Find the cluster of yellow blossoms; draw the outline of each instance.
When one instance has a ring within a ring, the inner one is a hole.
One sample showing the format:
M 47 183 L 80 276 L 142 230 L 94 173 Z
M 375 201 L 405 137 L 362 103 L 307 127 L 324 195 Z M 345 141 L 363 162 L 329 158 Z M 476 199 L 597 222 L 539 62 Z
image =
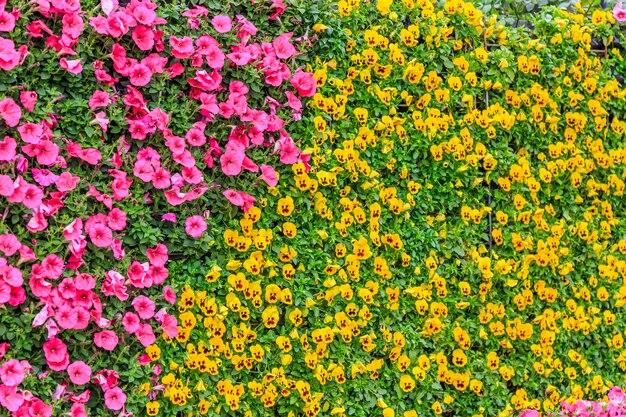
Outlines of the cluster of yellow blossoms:
M 611 62 L 622 57 L 607 49 L 608 59 L 590 50 L 593 34 L 609 33 L 611 14 L 596 10 L 591 17 L 548 8 L 532 39 L 525 32 L 485 19 L 470 2 L 447 0 L 441 9 L 431 0 L 340 1 L 336 23 L 345 28 L 344 58 L 319 58 L 313 69 L 318 88 L 299 124 L 302 147 L 311 157 L 311 170 L 301 162 L 282 172 L 279 186 L 268 189 L 258 205 L 224 229 L 201 273 L 181 264 L 179 274 L 196 275 L 179 293 L 179 337 L 161 342 L 160 360 L 168 370 L 161 376 L 167 406 L 196 415 L 414 416 L 449 413 L 469 416 L 506 415 L 523 408 L 551 410 L 561 401 L 602 397 L 612 385 L 625 383 L 626 228 L 622 219 L 626 161 L 624 103 L 626 91 L 611 75 Z M 159 405 L 150 402 L 149 415 L 159 413 Z

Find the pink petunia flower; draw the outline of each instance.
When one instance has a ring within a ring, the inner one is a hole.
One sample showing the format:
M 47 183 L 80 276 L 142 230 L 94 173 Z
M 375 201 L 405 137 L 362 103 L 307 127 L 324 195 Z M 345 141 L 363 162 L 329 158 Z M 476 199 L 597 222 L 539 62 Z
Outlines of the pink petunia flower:
M 211 22 L 213 26 L 218 33 L 225 33 L 229 32 L 232 28 L 232 22 L 229 16 L 222 15 L 217 15 L 212 18 Z
M 152 73 L 146 65 L 140 63 L 133 66 L 130 71 L 129 78 L 131 84 L 139 87 L 147 85 L 151 79 Z
M 23 91 L 21 92 L 20 93 L 20 101 L 25 109 L 31 112 L 33 111 L 37 101 L 38 95 L 35 91 Z
M 154 316 L 155 310 L 155 303 L 149 298 L 143 295 L 135 297 L 131 304 L 141 319 L 148 320 Z
M 261 165 L 261 174 L 262 172 L 261 178 L 264 181 L 271 187 L 275 187 L 277 185 L 278 181 L 278 176 L 274 168 L 270 166 L 266 165 Z
M 21 384 L 25 377 L 24 368 L 19 360 L 11 359 L 2 364 L 0 368 L 0 380 L 6 385 L 11 387 L 15 387 Z
M 0 103 L 0 115 L 5 122 L 9 127 L 14 127 L 18 125 L 22 114 L 21 108 L 17 104 L 12 98 L 4 98 Z
M 193 39 L 187 36 L 180 38 L 174 37 L 176 36 L 171 36 L 169 41 L 172 48 L 172 55 L 178 59 L 182 59 L 189 58 L 194 52 Z
M 168 248 L 163 244 L 159 243 L 155 248 L 151 248 L 147 249 L 146 254 L 151 264 L 158 266 L 164 266 L 168 259 Z
M 312 75 L 312 74 L 298 70 L 294 75 L 291 80 L 292 85 L 297 91 L 300 96 L 306 97 L 310 97 L 314 95 L 316 91 L 316 82 Z
M 4 136 L 4 140 L 0 140 L 0 162 L 10 162 L 15 159 L 16 155 L 17 144 L 15 139 L 9 136 Z
M 140 324 L 139 329 L 135 333 L 135 335 L 143 346 L 145 347 L 149 346 L 155 342 L 156 338 L 154 334 L 153 330 L 150 324 Z
M 126 312 L 122 320 L 122 324 L 126 333 L 133 334 L 139 329 L 140 321 L 139 317 L 134 313 L 130 312 Z
M 153 30 L 146 26 L 140 25 L 133 29 L 132 37 L 139 49 L 146 51 L 150 51 L 154 46 L 155 42 L 155 38 Z
M 70 60 L 65 59 L 67 58 L 61 58 L 60 61 L 60 66 L 69 72 L 73 74 L 78 74 L 82 72 L 83 68 L 80 59 Z
M 96 90 L 92 95 L 88 102 L 89 107 L 92 109 L 108 106 L 111 102 L 109 93 L 101 90 Z
M 196 238 L 200 238 L 203 234 L 206 229 L 207 229 L 207 225 L 203 217 L 198 215 L 194 215 L 187 218 L 185 222 L 185 232 L 190 236 Z
M 120 387 L 114 387 L 107 390 L 104 395 L 105 401 L 105 406 L 109 409 L 115 411 L 121 410 L 123 408 L 126 401 L 126 396 Z
M 98 332 L 94 334 L 94 344 L 99 347 L 108 351 L 114 350 L 118 343 L 118 336 L 114 331 L 110 330 L 106 330 L 104 331 Z
M 70 379 L 74 384 L 79 385 L 83 385 L 89 383 L 92 373 L 91 369 L 87 364 L 82 361 L 75 361 L 68 366 L 67 371 Z
M 614 17 L 616 21 L 621 22 L 626 22 L 626 9 L 623 8 L 623 2 L 618 2 L 614 7 L 612 11 Z
M 112 242 L 112 231 L 106 226 L 102 224 L 96 224 L 91 228 L 87 231 L 92 242 L 95 246 L 100 247 L 109 247 Z

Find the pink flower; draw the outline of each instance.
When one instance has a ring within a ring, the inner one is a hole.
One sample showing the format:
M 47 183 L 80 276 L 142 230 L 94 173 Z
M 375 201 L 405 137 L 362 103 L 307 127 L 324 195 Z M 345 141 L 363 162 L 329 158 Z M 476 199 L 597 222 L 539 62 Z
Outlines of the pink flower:
M 101 90 L 96 90 L 92 95 L 88 102 L 89 107 L 92 109 L 108 106 L 111 102 L 109 93 Z
M 139 317 L 134 313 L 130 312 L 126 312 L 122 320 L 122 323 L 125 331 L 130 334 L 133 334 L 139 329 L 140 321 Z
M 0 32 L 12 32 L 15 27 L 15 17 L 10 13 L 4 10 L 0 11 Z
M 72 383 L 78 385 L 82 385 L 86 384 L 90 381 L 92 372 L 90 367 L 82 361 L 76 361 L 71 364 L 67 367 L 67 372 Z
M 74 176 L 69 172 L 63 172 L 57 180 L 55 184 L 60 192 L 65 192 L 70 191 L 75 189 L 77 184 L 81 177 Z
M 614 7 L 612 12 L 614 17 L 616 21 L 621 22 L 626 22 L 626 9 L 623 8 L 623 3 L 619 1 Z
M 36 92 L 34 91 L 23 91 L 21 92 L 20 93 L 20 101 L 25 109 L 31 112 L 34 110 L 38 96 Z
M 94 341 L 95 345 L 99 347 L 108 351 L 114 350 L 118 343 L 118 337 L 114 331 L 110 330 L 106 330 L 104 331 L 98 332 L 94 334 Z
M 102 224 L 97 224 L 87 231 L 93 244 L 98 247 L 109 247 L 112 242 L 112 231 L 106 226 Z
M 15 139 L 9 136 L 5 136 L 4 140 L 0 140 L 0 161 L 5 162 L 10 162 L 14 160 L 16 156 L 17 143 L 16 143 Z
M 316 81 L 313 77 L 312 74 L 298 70 L 294 75 L 291 80 L 292 85 L 297 91 L 300 96 L 309 97 L 313 96 L 316 91 Z
M 170 36 L 170 44 L 172 47 L 172 55 L 179 59 L 184 59 L 189 57 L 194 54 L 193 39 L 187 36 L 182 38 L 178 38 L 174 36 Z
M 46 361 L 48 365 L 52 370 L 60 372 L 66 369 L 69 364 L 69 356 L 66 345 L 59 339 L 55 337 L 51 337 L 48 341 L 44 343 L 43 348 Z
M 20 248 L 22 246 L 16 236 L 11 233 L 6 233 L 1 235 L 0 236 L 0 249 L 4 254 L 5 256 L 9 257 L 14 255 Z
M 525 409 L 521 411 L 520 416 L 521 417 L 539 417 L 538 411 L 530 409 Z
M 148 320 L 154 316 L 155 308 L 155 303 L 149 298 L 143 295 L 139 295 L 132 302 L 132 306 L 138 314 L 140 318 L 144 320 Z
M 63 304 L 58 310 L 55 315 L 55 319 L 56 319 L 60 327 L 64 329 L 70 329 L 74 328 L 77 322 L 77 318 L 78 318 L 76 309 L 71 307 L 67 304 Z
M 88 417 L 84 404 L 80 403 L 74 403 L 71 407 L 70 411 L 71 413 L 71 417 Z
M 218 33 L 225 33 L 229 32 L 232 28 L 232 22 L 230 18 L 230 17 L 223 15 L 217 15 L 212 18 L 211 22 L 215 29 Z
M 151 264 L 158 266 L 164 266 L 168 259 L 168 248 L 163 244 L 159 243 L 155 248 L 151 248 L 147 249 L 146 254 Z
M 67 58 L 61 58 L 60 62 L 60 66 L 69 72 L 73 74 L 78 74 L 82 72 L 83 68 L 80 59 L 70 60 L 65 59 Z
M 29 409 L 29 416 L 44 417 L 52 417 L 52 407 L 41 400 L 36 398 L 31 401 Z
M 17 126 L 22 115 L 21 109 L 15 102 L 12 98 L 4 98 L 0 103 L 0 115 L 4 120 L 9 127 L 13 127 Z
M 168 314 L 164 314 L 161 326 L 164 332 L 171 338 L 175 338 L 178 334 L 178 330 L 177 321 L 176 317 Z
M 6 71 L 10 71 L 18 65 L 22 54 L 20 51 L 16 51 L 14 41 L 0 37 L 0 68 Z
M 296 53 L 296 48 L 291 44 L 290 40 L 294 33 L 290 32 L 282 34 L 275 39 L 272 43 L 277 58 L 284 59 L 288 59 Z
M 262 174 L 261 177 L 270 187 L 274 187 L 277 185 L 278 181 L 278 177 L 276 172 L 274 168 L 270 166 L 266 165 L 261 165 L 261 170 Z
M 234 150 L 225 152 L 220 158 L 220 163 L 224 174 L 232 176 L 237 175 L 241 172 L 243 163 L 245 156 L 244 151 Z
M 251 54 L 244 52 L 235 52 L 226 55 L 230 61 L 232 61 L 235 65 L 240 66 L 246 65 L 250 62 L 251 58 Z
M 126 228 L 127 218 L 126 213 L 118 208 L 113 208 L 109 213 L 107 217 L 107 225 L 113 230 L 117 231 L 121 231 Z
M 167 302 L 173 305 L 176 301 L 176 295 L 173 289 L 169 286 L 165 286 L 164 288 L 163 297 Z
M 116 411 L 123 408 L 126 401 L 126 396 L 122 390 L 118 387 L 114 387 L 107 390 L 104 395 L 105 400 L 105 404 L 108 409 Z
M 148 27 L 141 25 L 139 25 L 133 30 L 132 37 L 139 49 L 144 51 L 148 51 L 152 49 L 154 45 L 155 41 L 154 32 Z
M 185 232 L 192 237 L 196 238 L 200 238 L 203 234 L 206 229 L 207 229 L 207 225 L 203 217 L 198 215 L 194 215 L 186 219 L 185 224 Z
M 237 192 L 233 190 L 224 190 L 223 195 L 227 198 L 230 203 L 234 205 L 239 207 L 243 206 L 244 202 L 244 201 L 241 195 Z
M 156 338 L 153 332 L 153 330 L 150 324 L 140 324 L 139 329 L 135 333 L 135 335 L 143 346 L 145 347 L 149 346 L 155 342 Z
M 112 12 L 118 8 L 118 1 L 116 0 L 101 0 L 101 8 L 104 13 L 108 16 Z
M 150 82 L 152 74 L 150 70 L 146 65 L 142 64 L 136 64 L 130 69 L 129 79 L 132 85 L 139 86 L 145 86 Z
M 0 404 L 7 409 L 12 412 L 16 412 L 21 407 L 25 400 L 23 394 L 21 393 L 18 394 L 15 386 L 11 386 L 5 385 L 0 384 Z
M 18 360 L 14 359 L 10 359 L 4 363 L 0 368 L 0 378 L 4 384 L 11 387 L 15 387 L 21 384 L 25 377 L 24 368 Z

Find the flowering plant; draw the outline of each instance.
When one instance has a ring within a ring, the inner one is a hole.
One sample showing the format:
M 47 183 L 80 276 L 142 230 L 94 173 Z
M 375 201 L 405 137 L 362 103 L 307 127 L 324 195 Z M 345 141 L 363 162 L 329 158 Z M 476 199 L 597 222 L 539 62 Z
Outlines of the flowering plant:
M 144 404 L 161 390 L 158 337 L 175 338 L 179 331 L 174 309 L 176 294 L 169 284 L 171 259 L 206 254 L 213 239 L 206 223 L 213 216 L 231 216 L 238 210 L 249 211 L 256 201 L 254 188 L 260 183 L 277 185 L 276 164 L 307 163 L 308 157 L 289 133 L 289 124 L 301 118 L 302 101 L 316 92 L 315 79 L 300 66 L 301 51 L 310 41 L 305 34 L 279 29 L 280 18 L 289 18 L 282 0 L 256 3 L 254 10 L 240 6 L 235 14 L 199 6 L 182 10 L 178 4 L 160 5 L 149 0 L 81 2 L 40 0 L 27 4 L 0 2 L 0 49 L 1 87 L 0 194 L 3 210 L 0 226 L 0 353 L 0 409 L 15 416 L 69 413 L 74 417 L 86 415 L 131 415 L 144 410 Z M 263 34 L 250 19 L 262 17 Z

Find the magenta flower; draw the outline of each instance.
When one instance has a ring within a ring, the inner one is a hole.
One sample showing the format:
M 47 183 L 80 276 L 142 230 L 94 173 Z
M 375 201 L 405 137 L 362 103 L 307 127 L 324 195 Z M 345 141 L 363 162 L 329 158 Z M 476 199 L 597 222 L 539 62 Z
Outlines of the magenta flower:
M 141 87 L 147 85 L 150 81 L 152 76 L 152 72 L 150 70 L 146 65 L 140 63 L 133 66 L 130 70 L 129 79 L 132 85 Z
M 20 101 L 24 108 L 30 112 L 32 112 L 33 111 L 37 101 L 38 95 L 35 91 L 24 91 L 20 92 Z
M 67 372 L 72 383 L 78 385 L 82 385 L 86 384 L 90 381 L 92 372 L 90 367 L 82 361 L 76 361 L 71 364 L 67 367 Z
M 207 229 L 207 225 L 203 217 L 198 215 L 194 215 L 187 218 L 185 222 L 185 232 L 190 236 L 196 238 L 200 238 L 203 234 L 206 229 Z

